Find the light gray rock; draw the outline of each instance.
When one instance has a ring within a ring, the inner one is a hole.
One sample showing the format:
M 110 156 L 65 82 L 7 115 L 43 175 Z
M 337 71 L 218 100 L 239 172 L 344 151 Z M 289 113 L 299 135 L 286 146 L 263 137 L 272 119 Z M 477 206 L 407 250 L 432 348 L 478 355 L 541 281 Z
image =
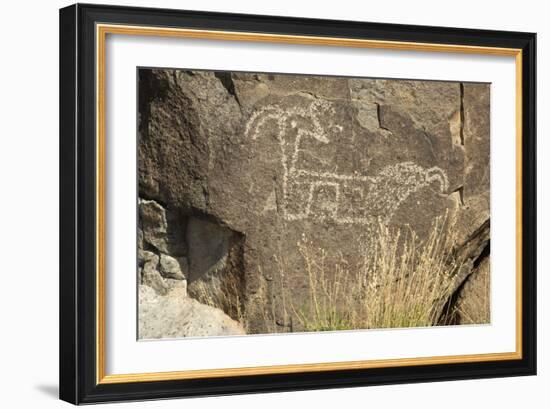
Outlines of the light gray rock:
M 159 260 L 158 256 L 150 252 L 143 252 L 146 258 L 143 259 L 144 261 L 143 267 L 141 269 L 141 283 L 150 287 L 159 294 L 163 295 L 168 292 L 168 287 L 165 282 L 158 270 Z
M 160 272 L 162 276 L 166 278 L 170 278 L 176 280 L 184 280 L 186 277 L 182 270 L 181 265 L 185 266 L 184 267 L 185 271 L 187 271 L 187 259 L 182 257 L 179 260 L 175 258 L 165 254 L 160 254 Z
M 168 289 L 168 291 L 172 291 L 172 290 L 176 289 L 180 290 L 181 294 L 186 295 L 187 295 L 187 280 L 177 280 L 169 278 L 164 278 L 164 282 Z
M 137 231 L 137 243 L 138 251 L 141 250 L 143 250 L 143 231 L 141 227 L 141 220 L 139 220 Z
M 174 289 L 164 296 L 159 296 L 152 288 L 142 285 L 139 289 L 139 339 L 148 339 L 212 336 L 243 335 L 245 331 L 241 325 L 227 316 L 220 310 L 200 303 L 193 299 L 186 297 L 184 291 L 178 288 Z
M 167 224 L 165 211 L 163 207 L 153 200 L 139 200 L 139 210 L 140 222 L 142 229 L 143 240 L 151 246 L 162 252 L 168 252 L 168 249 L 166 241 L 167 231 Z
M 159 262 L 159 256 L 154 253 L 150 251 L 142 250 L 138 250 L 138 257 L 139 263 L 140 265 L 144 265 L 145 263 L 152 262 L 156 268 Z

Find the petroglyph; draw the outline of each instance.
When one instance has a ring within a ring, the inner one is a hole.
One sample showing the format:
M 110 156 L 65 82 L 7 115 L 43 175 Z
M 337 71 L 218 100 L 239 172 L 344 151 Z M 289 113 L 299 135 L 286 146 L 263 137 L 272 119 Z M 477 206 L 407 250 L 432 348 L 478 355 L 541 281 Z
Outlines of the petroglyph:
M 145 68 L 138 70 L 138 164 L 137 276 L 140 285 L 149 291 L 138 298 L 140 328 L 156 324 L 155 316 L 146 312 L 165 299 L 186 301 L 172 306 L 173 314 L 156 326 L 159 337 L 224 335 L 230 317 L 250 334 L 374 328 L 417 325 L 418 305 L 426 305 L 433 320 L 418 325 L 469 323 L 465 319 L 482 304 L 491 305 L 486 285 L 489 277 L 491 102 L 491 84 L 265 73 Z M 209 327 L 199 334 L 188 329 L 184 321 L 193 316 Z M 190 302 L 203 302 L 218 309 L 189 311 Z M 456 311 L 461 316 L 437 317 L 443 305 L 446 312 Z M 446 293 L 433 289 L 442 278 Z M 469 280 L 481 290 L 467 293 Z M 489 318 L 474 323 L 489 323 L 490 308 L 485 308 Z
M 339 224 L 353 224 L 372 225 L 378 221 L 388 223 L 401 204 L 412 194 L 422 189 L 431 188 L 441 193 L 447 192 L 448 182 L 446 173 L 437 166 L 425 168 L 413 162 L 407 161 L 385 166 L 376 176 L 367 176 L 359 174 L 345 174 L 315 169 L 304 168 L 302 163 L 298 160 L 301 152 L 305 152 L 304 141 L 310 138 L 320 144 L 331 144 L 331 135 L 336 135 L 343 131 L 343 127 L 328 120 L 335 111 L 328 101 L 315 100 L 306 107 L 296 107 L 284 109 L 274 105 L 265 106 L 252 114 L 245 127 L 245 135 L 255 140 L 264 134 L 274 131 L 280 150 L 280 162 L 283 170 L 282 181 L 282 197 L 280 209 L 284 218 L 289 221 L 301 220 L 310 218 L 316 220 L 331 220 Z M 309 152 L 312 157 L 316 154 Z

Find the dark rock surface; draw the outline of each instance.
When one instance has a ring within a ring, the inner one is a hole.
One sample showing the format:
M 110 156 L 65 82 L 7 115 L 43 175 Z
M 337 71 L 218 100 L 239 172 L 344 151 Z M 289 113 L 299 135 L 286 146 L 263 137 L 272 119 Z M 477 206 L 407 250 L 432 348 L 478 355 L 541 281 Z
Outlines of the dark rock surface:
M 471 275 L 457 294 L 457 298 L 455 306 L 458 323 L 463 324 L 478 324 L 483 323 L 488 324 L 491 322 L 490 305 L 490 262 L 488 257 L 483 259 L 473 271 Z
M 139 71 L 139 216 L 138 247 L 158 257 L 140 253 L 141 280 L 159 295 L 169 294 L 171 284 L 166 279 L 185 281 L 191 295 L 197 299 L 206 282 L 216 300 L 231 286 L 238 294 L 239 312 L 227 310 L 221 301 L 218 306 L 235 319 L 243 320 L 249 332 L 263 332 L 266 310 L 274 321 L 281 322 L 280 300 L 283 284 L 295 299 L 305 298 L 306 278 L 304 260 L 296 245 L 305 236 L 327 252 L 327 264 L 343 259 L 350 265 L 359 265 L 378 222 L 390 226 L 410 226 L 422 239 L 437 216 L 453 213 L 457 238 L 464 243 L 489 220 L 489 85 L 443 82 L 368 79 L 283 75 L 144 69 Z M 488 240 L 488 235 L 478 246 L 471 254 L 480 254 Z

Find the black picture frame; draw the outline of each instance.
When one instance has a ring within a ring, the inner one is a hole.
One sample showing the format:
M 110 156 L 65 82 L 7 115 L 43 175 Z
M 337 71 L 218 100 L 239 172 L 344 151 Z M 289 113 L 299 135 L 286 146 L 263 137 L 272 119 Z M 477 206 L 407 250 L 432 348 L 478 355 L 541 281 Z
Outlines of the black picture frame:
M 536 34 L 530 33 L 387 24 L 173 10 L 77 4 L 60 10 L 60 339 L 60 399 L 76 404 L 118 401 L 315 389 L 435 381 L 527 375 L 536 375 L 536 87 Z M 520 49 L 522 54 L 522 243 L 522 291 L 521 296 L 522 326 L 521 359 L 310 372 L 136 382 L 98 384 L 97 328 L 96 243 L 98 239 L 96 229 L 96 153 L 96 23 L 279 34 L 288 35 L 343 38 Z

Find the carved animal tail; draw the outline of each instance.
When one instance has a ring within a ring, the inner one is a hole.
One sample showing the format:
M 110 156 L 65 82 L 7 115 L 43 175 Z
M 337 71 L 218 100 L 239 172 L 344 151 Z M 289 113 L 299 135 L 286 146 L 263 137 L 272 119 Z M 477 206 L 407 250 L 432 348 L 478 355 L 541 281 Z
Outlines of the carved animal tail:
M 280 108 L 273 106 L 266 106 L 254 112 L 250 117 L 246 124 L 245 129 L 245 137 L 249 137 L 254 140 L 258 138 L 260 128 L 264 125 L 267 121 L 272 120 L 278 121 L 283 118 L 282 116 L 283 112 Z

